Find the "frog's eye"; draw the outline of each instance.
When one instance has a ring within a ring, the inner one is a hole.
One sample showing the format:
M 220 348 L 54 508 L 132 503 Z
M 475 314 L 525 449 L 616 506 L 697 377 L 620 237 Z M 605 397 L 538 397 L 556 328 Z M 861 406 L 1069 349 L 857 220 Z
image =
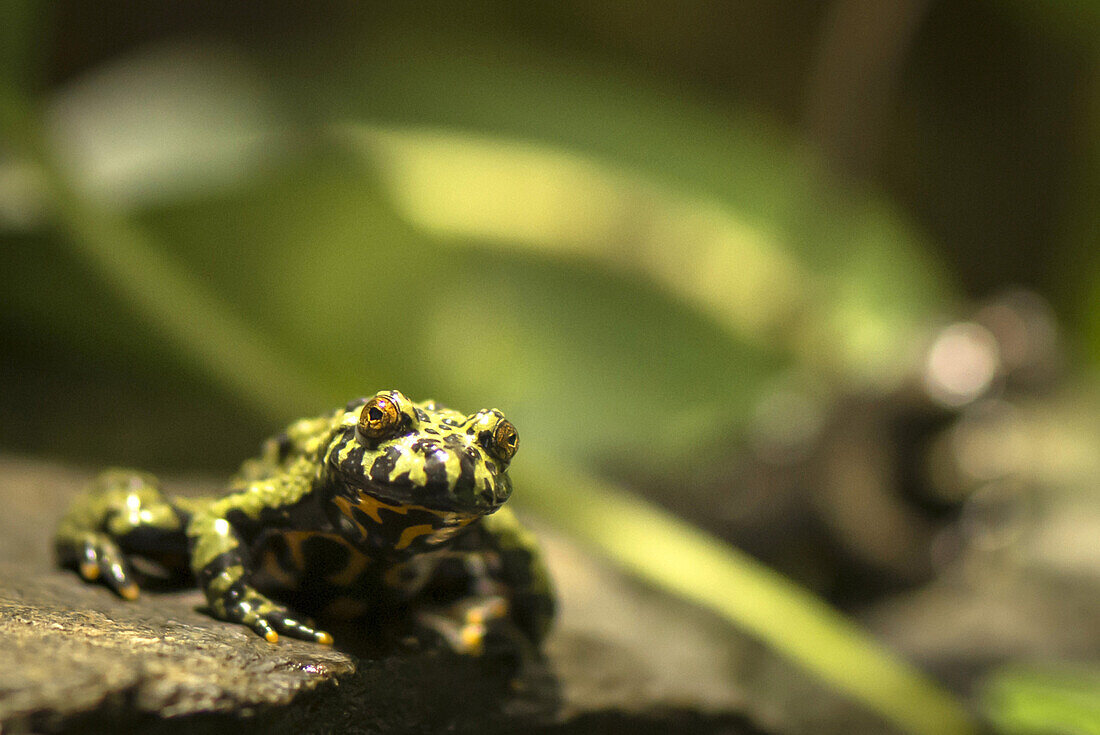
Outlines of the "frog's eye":
M 499 459 L 506 462 L 511 460 L 518 448 L 518 433 L 512 423 L 506 419 L 498 422 L 492 433 L 489 451 Z
M 364 437 L 377 440 L 392 434 L 400 428 L 404 417 L 396 401 L 391 397 L 380 395 L 372 398 L 363 406 L 358 421 L 358 430 Z

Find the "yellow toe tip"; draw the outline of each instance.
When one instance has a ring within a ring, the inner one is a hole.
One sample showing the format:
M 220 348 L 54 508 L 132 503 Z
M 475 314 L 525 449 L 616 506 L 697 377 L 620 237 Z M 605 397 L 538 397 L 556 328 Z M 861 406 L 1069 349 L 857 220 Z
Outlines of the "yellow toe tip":
M 325 632 L 318 632 L 316 639 L 319 644 L 326 645 L 332 645 L 334 641 L 332 636 Z
M 93 581 L 99 577 L 100 571 L 98 565 L 91 563 L 85 563 L 80 565 L 79 570 L 80 575 L 86 580 Z
M 139 595 L 139 588 L 135 584 L 130 584 L 119 588 L 119 592 L 120 596 L 127 600 L 132 601 L 137 599 Z
M 463 651 L 469 654 L 478 655 L 481 650 L 485 630 L 483 626 L 477 625 L 468 625 L 461 631 L 461 640 Z
M 263 635 L 266 641 L 273 644 L 279 642 L 279 634 L 273 630 L 269 630 Z

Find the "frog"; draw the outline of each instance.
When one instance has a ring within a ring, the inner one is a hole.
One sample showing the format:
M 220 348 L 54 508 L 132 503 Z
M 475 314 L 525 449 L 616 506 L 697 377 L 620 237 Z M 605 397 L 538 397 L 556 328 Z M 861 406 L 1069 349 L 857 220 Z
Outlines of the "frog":
M 58 525 L 54 543 L 58 562 L 89 582 L 103 583 L 126 601 L 140 596 L 138 563 L 164 571 L 169 578 L 199 586 L 214 617 L 248 627 L 272 644 L 284 636 L 331 646 L 334 637 L 317 626 L 313 619 L 352 620 L 379 609 L 412 611 L 420 630 L 430 631 L 458 654 L 481 654 L 489 632 L 506 624 L 537 650 L 552 624 L 556 604 L 546 563 L 535 537 L 504 504 L 513 492 L 508 470 L 520 443 L 516 427 L 496 408 L 465 414 L 431 400 L 415 403 L 398 390 L 383 390 L 319 417 L 300 419 L 263 443 L 258 456 L 245 460 L 222 494 L 211 497 L 165 496 L 155 475 L 133 469 L 113 468 L 98 474 L 74 500 Z

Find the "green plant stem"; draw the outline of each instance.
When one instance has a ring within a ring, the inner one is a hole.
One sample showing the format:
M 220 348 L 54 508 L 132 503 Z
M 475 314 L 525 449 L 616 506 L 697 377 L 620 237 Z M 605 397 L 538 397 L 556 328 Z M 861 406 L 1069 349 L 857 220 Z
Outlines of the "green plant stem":
M 976 723 L 963 705 L 929 678 L 884 647 L 851 621 L 808 591 L 727 544 L 675 518 L 633 494 L 598 479 L 558 457 L 534 456 L 527 450 L 524 462 L 511 473 L 517 476 L 517 502 L 599 550 L 642 579 L 714 611 L 820 677 L 831 686 L 871 708 L 906 731 L 923 735 L 951 735 L 977 732 Z
M 320 410 L 333 402 L 319 386 L 324 385 L 291 366 L 292 362 L 253 328 L 232 314 L 228 307 L 204 289 L 203 284 L 174 267 L 164 249 L 159 247 L 138 227 L 117 212 L 95 203 L 76 191 L 45 155 L 33 156 L 39 164 L 52 221 L 62 233 L 72 252 L 90 266 L 109 287 L 122 296 L 174 346 L 177 352 L 191 367 L 232 396 L 242 399 L 275 421 Z

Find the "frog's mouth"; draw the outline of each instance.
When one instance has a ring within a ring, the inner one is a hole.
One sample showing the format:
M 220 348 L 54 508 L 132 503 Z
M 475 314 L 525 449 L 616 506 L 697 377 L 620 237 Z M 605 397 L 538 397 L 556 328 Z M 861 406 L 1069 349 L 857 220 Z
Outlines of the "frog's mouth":
M 501 506 L 510 493 L 511 489 L 509 478 L 505 475 L 489 487 L 479 490 L 472 485 L 452 487 L 448 484 L 419 484 L 406 477 L 399 477 L 395 483 L 364 482 L 363 478 L 341 478 L 345 496 L 358 498 L 367 504 L 376 504 L 382 507 L 416 509 L 442 516 L 467 516 L 474 518 L 494 512 Z

